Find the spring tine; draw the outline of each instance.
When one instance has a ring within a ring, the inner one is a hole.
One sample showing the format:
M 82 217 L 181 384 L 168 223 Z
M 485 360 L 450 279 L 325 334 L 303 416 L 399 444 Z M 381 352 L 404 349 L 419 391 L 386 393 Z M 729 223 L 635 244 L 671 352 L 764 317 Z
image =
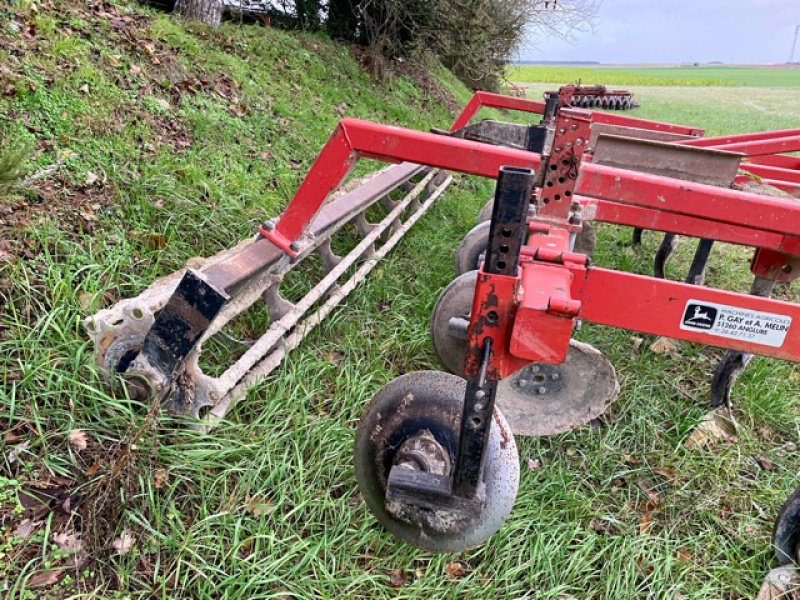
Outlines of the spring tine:
M 280 282 L 277 282 L 264 291 L 262 298 L 269 308 L 270 321 L 274 322 L 280 319 L 294 308 L 294 304 L 286 300 L 280 293 Z
M 754 355 L 738 351 L 728 350 L 716 368 L 712 379 L 710 405 L 715 407 L 723 405 L 730 406 L 732 388 L 736 380 L 746 367 Z M 755 276 L 750 292 L 752 296 L 769 297 L 774 286 L 774 281 Z
M 316 250 L 320 257 L 326 270 L 330 270 L 336 266 L 342 259 L 342 257 L 334 253 L 331 248 L 331 241 L 329 237 L 321 244 L 320 244 Z
M 709 239 L 701 239 L 698 243 L 687 277 L 685 281 L 690 284 L 697 285 L 703 285 L 706 265 L 708 259 L 713 245 L 714 241 Z
M 665 278 L 665 265 L 667 260 L 674 250 L 677 245 L 677 235 L 672 233 L 666 233 L 656 254 L 654 262 L 654 276 L 663 279 Z

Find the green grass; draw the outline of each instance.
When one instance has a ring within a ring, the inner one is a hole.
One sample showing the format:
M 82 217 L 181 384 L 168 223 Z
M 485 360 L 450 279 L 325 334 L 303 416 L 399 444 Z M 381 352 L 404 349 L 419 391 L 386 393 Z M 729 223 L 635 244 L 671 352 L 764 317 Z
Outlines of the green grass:
M 382 385 L 404 371 L 437 367 L 426 329 L 433 303 L 452 276 L 453 253 L 492 188 L 486 181 L 462 177 L 369 279 L 210 435 L 197 434 L 165 418 L 138 440 L 125 488 L 111 487 L 120 512 L 106 538 L 95 540 L 94 560 L 45 591 L 56 597 L 271 598 L 677 598 L 753 597 L 770 563 L 770 519 L 798 480 L 794 444 L 799 443 L 798 370 L 787 363 L 756 358 L 734 391 L 742 430 L 735 444 L 691 452 L 682 443 L 707 409 L 708 376 L 721 352 L 682 344 L 680 361 L 633 348 L 633 333 L 585 325 L 579 336 L 603 350 L 615 365 L 623 387 L 604 428 L 583 427 L 555 438 L 519 439 L 523 471 L 517 504 L 508 523 L 480 549 L 440 557 L 409 548 L 380 529 L 358 494 L 351 459 L 354 431 L 362 408 Z M 358 68 L 345 49 L 316 36 L 225 25 L 217 33 L 147 13 L 137 25 L 139 45 L 123 42 L 104 18 L 79 9 L 76 2 L 45 12 L 43 26 L 61 39 L 58 51 L 26 53 L 13 94 L 0 97 L 4 137 L 39 144 L 30 173 L 50 164 L 66 149 L 76 153 L 60 174 L 82 203 L 66 218 L 41 207 L 14 235 L 21 245 L 19 261 L 0 265 L 0 424 L 28 447 L 11 463 L 9 437 L 1 438 L 0 499 L 6 515 L 0 525 L 0 581 L 9 598 L 38 598 L 45 592 L 29 586 L 32 575 L 68 564 L 51 535 L 68 524 L 54 512 L 37 535 L 25 541 L 12 535 L 13 490 L 63 476 L 85 485 L 107 481 L 108 454 L 143 421 L 148 408 L 106 392 L 80 321 L 100 307 L 138 292 L 194 255 L 209 255 L 252 233 L 260 221 L 283 208 L 337 120 L 335 110 L 346 101 L 346 114 L 421 129 L 446 126 L 452 117 L 406 79 L 378 83 Z M 716 133 L 798 126 L 800 107 L 787 91 L 724 89 L 642 88 L 640 116 L 690 122 Z M 648 273 L 659 236 L 650 233 L 640 251 L 627 248 L 627 228 L 600 227 L 596 261 L 605 266 Z M 709 284 L 740 290 L 748 288 L 747 251 L 724 246 L 713 253 Z M 666 501 L 651 509 L 636 484 L 642 479 L 657 481 Z M 137 536 L 131 553 L 117 557 L 108 545 L 126 527 Z M 672 279 L 683 276 L 693 245 L 685 239 L 668 269 Z M 89 449 L 76 454 L 67 435 L 77 428 L 88 432 Z M 186 76 L 210 82 L 204 90 L 174 96 Z M 94 214 L 89 233 L 73 226 L 84 202 Z M 465 578 L 449 579 L 444 566 L 457 559 L 468 565 Z M 449 74 L 436 71 L 462 103 L 469 95 Z M 408 584 L 392 589 L 388 575 L 399 568 L 408 572 Z M 106 179 L 106 187 L 83 189 L 88 171 Z M 43 190 L 28 192 L 27 204 L 42 205 L 51 199 Z M 775 471 L 760 470 L 752 456 L 766 455 L 776 463 Z M 154 43 L 162 64 L 152 65 L 143 43 Z M 119 14 L 139 18 L 141 9 L 118 3 Z M 143 242 L 150 235 L 163 236 L 164 249 Z M 639 532 L 645 510 L 654 518 L 648 531 Z M 592 521 L 614 524 L 613 531 L 598 532 Z M 540 470 L 525 469 L 528 458 L 541 460 Z M 101 470 L 87 476 L 95 459 Z
M 721 86 L 776 87 L 789 88 L 800 87 L 800 69 L 712 66 L 688 67 L 665 67 L 611 66 L 583 67 L 536 65 L 508 66 L 506 77 L 512 82 L 581 82 L 588 85 L 598 83 L 606 85 L 651 86 Z

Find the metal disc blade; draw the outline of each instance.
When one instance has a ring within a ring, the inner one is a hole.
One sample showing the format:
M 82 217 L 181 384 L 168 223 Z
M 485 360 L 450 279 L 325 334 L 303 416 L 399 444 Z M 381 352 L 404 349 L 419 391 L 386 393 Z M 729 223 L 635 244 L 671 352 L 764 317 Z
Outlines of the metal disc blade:
M 565 362 L 560 365 L 533 363 L 501 381 L 498 386 L 496 401 L 515 435 L 530 436 L 545 436 L 566 432 L 586 423 L 603 414 L 619 392 L 619 386 L 613 366 L 598 350 L 587 344 L 572 340 Z

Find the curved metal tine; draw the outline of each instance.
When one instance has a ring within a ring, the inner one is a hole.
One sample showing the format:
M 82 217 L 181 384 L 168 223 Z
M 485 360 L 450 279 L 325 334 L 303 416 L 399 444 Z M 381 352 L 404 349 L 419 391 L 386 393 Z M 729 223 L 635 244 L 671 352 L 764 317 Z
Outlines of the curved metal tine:
M 365 212 L 361 212 L 355 216 L 352 220 L 352 222 L 356 227 L 362 237 L 367 235 L 376 228 L 376 224 L 371 223 L 366 220 Z
M 330 270 L 336 266 L 342 259 L 342 257 L 334 253 L 331 247 L 331 239 L 328 238 L 318 246 L 316 250 L 321 259 L 326 270 Z
M 294 308 L 294 304 L 285 299 L 280 293 L 280 281 L 267 288 L 262 295 L 263 300 L 268 305 L 270 321 L 274 322 L 279 320 Z
M 390 194 L 386 194 L 378 201 L 388 210 L 392 210 L 401 201 L 392 199 Z
M 642 245 L 642 238 L 643 228 L 634 228 L 633 231 L 631 243 L 633 245 Z
M 710 402 L 711 406 L 716 407 L 723 405 L 731 408 L 731 391 L 736 380 L 745 369 L 752 358 L 752 354 L 737 351 L 729 350 L 716 368 L 712 378 Z M 755 296 L 769 297 L 776 282 L 760 277 L 755 277 L 749 293 Z
M 707 239 L 701 239 L 699 241 L 691 264 L 685 282 L 694 285 L 704 285 L 705 270 L 708 259 L 715 240 Z
M 654 276 L 663 279 L 665 278 L 665 265 L 667 260 L 674 250 L 677 245 L 677 235 L 672 233 L 666 233 L 663 238 L 660 246 L 655 256 L 654 263 Z

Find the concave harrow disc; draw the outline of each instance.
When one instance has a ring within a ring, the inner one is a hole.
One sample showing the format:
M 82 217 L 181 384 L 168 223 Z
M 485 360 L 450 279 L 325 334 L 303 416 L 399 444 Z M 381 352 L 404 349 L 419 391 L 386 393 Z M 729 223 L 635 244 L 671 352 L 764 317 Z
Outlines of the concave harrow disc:
M 504 379 L 498 385 L 497 404 L 506 417 L 515 435 L 534 436 L 555 435 L 578 427 L 603 414 L 619 392 L 619 386 L 613 366 L 600 352 L 587 344 L 572 339 L 566 361 L 560 365 L 534 363 Z M 461 376 L 463 372 L 466 332 L 478 271 L 471 271 L 456 278 L 441 294 L 434 308 L 430 325 L 432 344 L 442 366 L 451 373 Z

